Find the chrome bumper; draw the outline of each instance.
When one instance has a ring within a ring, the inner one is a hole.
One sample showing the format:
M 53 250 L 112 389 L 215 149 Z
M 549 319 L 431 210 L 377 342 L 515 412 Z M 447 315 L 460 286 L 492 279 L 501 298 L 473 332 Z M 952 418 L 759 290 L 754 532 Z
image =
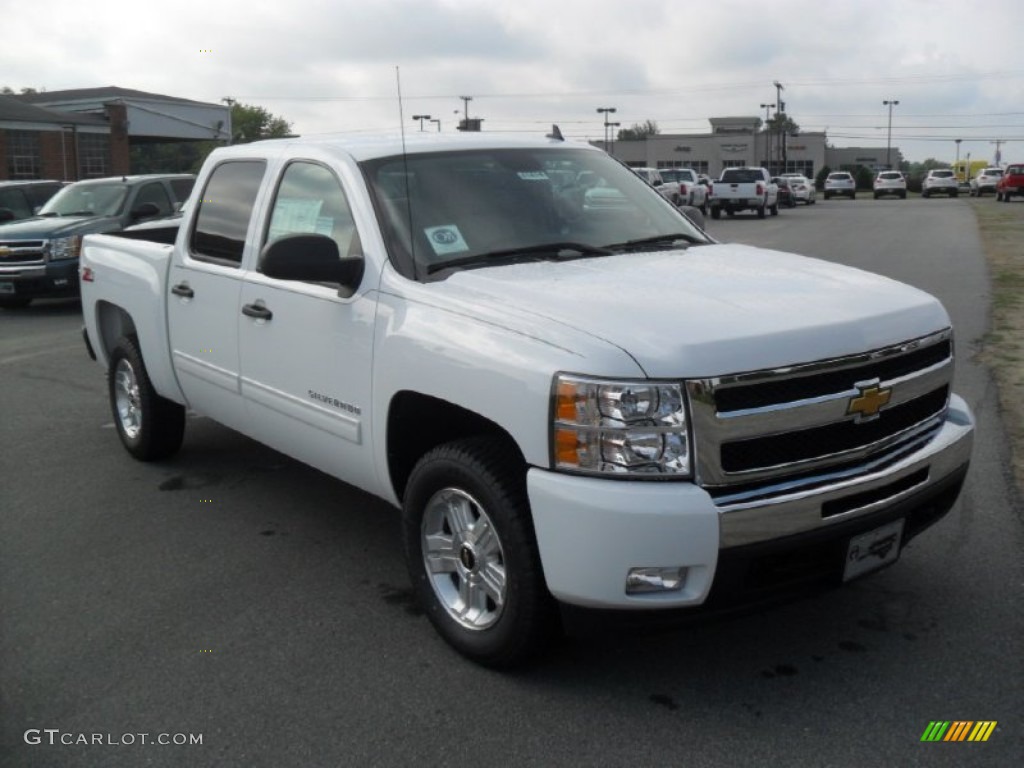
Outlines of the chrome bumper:
M 959 396 L 951 395 L 946 419 L 935 436 L 915 452 L 879 470 L 815 488 L 755 501 L 720 505 L 720 547 L 726 548 L 773 540 L 792 535 L 826 529 L 882 510 L 938 484 L 970 461 L 973 444 L 974 421 L 969 407 Z

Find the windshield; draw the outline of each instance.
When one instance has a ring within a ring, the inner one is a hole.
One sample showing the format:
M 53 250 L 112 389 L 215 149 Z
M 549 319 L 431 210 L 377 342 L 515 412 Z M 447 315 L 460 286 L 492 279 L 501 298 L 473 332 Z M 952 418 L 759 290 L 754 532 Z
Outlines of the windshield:
M 63 189 L 50 199 L 40 211 L 40 215 L 56 215 L 60 216 L 75 215 L 114 216 L 119 214 L 127 194 L 128 186 L 120 182 L 73 184 Z
M 450 266 L 508 264 L 510 255 L 520 253 L 532 259 L 557 256 L 566 249 L 590 257 L 609 254 L 608 246 L 644 239 L 659 247 L 652 238 L 677 236 L 695 242 L 710 242 L 681 212 L 627 168 L 603 153 L 569 146 L 439 152 L 382 158 L 362 163 L 392 261 L 403 274 L 421 279 Z M 662 247 L 672 246 L 670 237 Z

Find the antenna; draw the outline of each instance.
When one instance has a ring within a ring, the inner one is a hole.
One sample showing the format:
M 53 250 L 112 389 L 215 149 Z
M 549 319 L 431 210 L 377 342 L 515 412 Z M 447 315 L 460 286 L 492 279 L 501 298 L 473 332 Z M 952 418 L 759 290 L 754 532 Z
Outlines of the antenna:
M 406 198 L 406 209 L 410 246 L 410 254 L 414 270 L 414 274 L 418 272 L 418 268 L 415 256 L 415 234 L 413 230 L 413 223 L 411 197 L 407 157 L 403 105 L 400 76 L 400 66 L 395 66 L 396 82 L 400 123 L 400 130 L 402 149 L 403 173 Z

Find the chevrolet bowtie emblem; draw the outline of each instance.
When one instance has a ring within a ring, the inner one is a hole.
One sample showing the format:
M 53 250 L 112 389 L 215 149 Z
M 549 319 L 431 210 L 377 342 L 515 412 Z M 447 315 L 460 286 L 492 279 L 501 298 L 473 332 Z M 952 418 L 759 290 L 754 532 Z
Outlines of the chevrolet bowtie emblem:
M 877 382 L 869 384 L 857 384 L 859 394 L 851 399 L 848 404 L 847 415 L 855 416 L 855 421 L 859 422 L 872 419 L 877 417 L 882 407 L 889 403 L 892 393 L 892 388 L 882 388 Z

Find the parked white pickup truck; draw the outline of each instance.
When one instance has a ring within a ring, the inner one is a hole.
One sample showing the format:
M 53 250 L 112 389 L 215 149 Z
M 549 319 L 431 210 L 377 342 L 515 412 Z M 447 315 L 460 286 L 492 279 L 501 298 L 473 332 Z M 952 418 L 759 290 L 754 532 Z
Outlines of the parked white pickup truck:
M 724 169 L 719 179 L 711 184 L 709 202 L 712 219 L 719 219 L 723 210 L 730 216 L 740 211 L 749 210 L 755 211 L 759 218 L 765 218 L 766 212 L 770 211 L 773 216 L 778 214 L 778 186 L 772 182 L 768 169 L 751 167 L 735 167 Z
M 85 238 L 80 267 L 87 345 L 109 376 L 109 397 L 120 442 L 138 460 L 165 459 L 180 448 L 188 407 L 402 508 L 404 548 L 415 592 L 439 633 L 464 655 L 490 666 L 510 665 L 541 649 L 564 622 L 612 613 L 660 617 L 773 599 L 798 587 L 841 582 L 893 563 L 910 540 L 945 514 L 957 499 L 970 459 L 974 424 L 968 405 L 952 392 L 953 340 L 949 317 L 937 300 L 914 288 L 861 271 L 785 253 L 715 243 L 636 175 L 595 147 L 562 141 L 557 131 L 548 139 L 479 134 L 277 140 L 218 149 L 205 161 L 173 246 L 103 234 Z

